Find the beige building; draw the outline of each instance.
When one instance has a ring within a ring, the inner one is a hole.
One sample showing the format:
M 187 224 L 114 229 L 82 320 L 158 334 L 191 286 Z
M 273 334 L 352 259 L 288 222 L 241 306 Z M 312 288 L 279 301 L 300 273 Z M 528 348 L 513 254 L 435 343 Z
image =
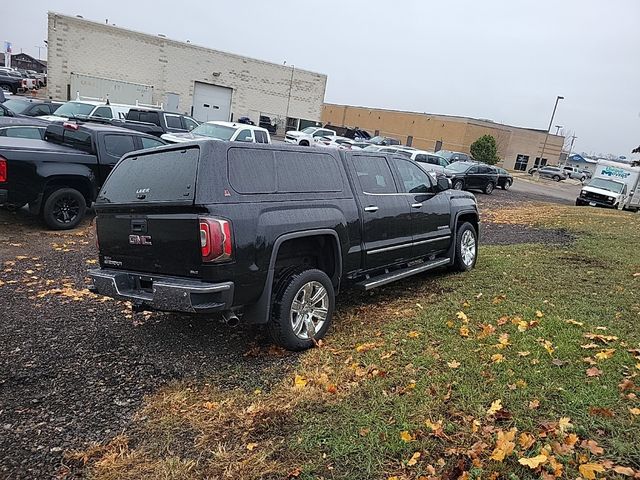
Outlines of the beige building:
M 498 154 L 505 169 L 526 171 L 539 160 L 546 134 L 544 130 L 517 127 L 474 118 L 441 115 L 330 104 L 325 103 L 322 115 L 323 124 L 361 128 L 372 134 L 381 135 L 397 138 L 404 144 L 431 151 L 442 149 L 469 153 L 471 144 L 481 136 L 487 134 L 491 135 L 496 139 Z M 565 137 L 550 134 L 544 149 L 543 164 L 558 164 Z
M 267 117 L 283 131 L 288 115 L 291 126 L 297 126 L 298 119 L 316 122 L 320 120 L 327 79 L 325 75 L 198 46 L 184 41 L 172 40 L 158 34 L 146 34 L 80 18 L 48 12 L 48 93 L 56 100 L 75 99 L 77 90 L 84 96 L 108 95 L 111 103 L 133 103 L 137 100 L 144 103 L 163 104 L 167 109 L 191 114 L 200 120 L 227 120 L 248 116 L 258 125 L 261 116 Z

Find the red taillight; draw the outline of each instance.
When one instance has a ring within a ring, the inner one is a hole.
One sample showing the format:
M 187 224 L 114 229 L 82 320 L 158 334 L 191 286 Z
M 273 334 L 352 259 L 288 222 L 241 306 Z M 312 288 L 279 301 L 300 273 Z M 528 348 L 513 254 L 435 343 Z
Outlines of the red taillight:
M 203 262 L 225 261 L 231 258 L 233 252 L 231 230 L 230 222 L 226 220 L 207 218 L 201 218 L 199 223 L 200 225 L 200 233 L 201 253 Z
M 7 182 L 7 160 L 2 157 L 0 157 L 0 183 Z

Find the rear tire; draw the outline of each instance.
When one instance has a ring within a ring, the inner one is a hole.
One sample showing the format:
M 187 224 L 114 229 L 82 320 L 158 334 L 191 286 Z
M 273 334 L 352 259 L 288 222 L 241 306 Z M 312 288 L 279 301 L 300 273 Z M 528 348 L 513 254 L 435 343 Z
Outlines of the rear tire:
M 453 267 L 457 271 L 461 272 L 471 270 L 476 264 L 478 249 L 478 240 L 477 233 L 473 225 L 467 221 L 459 225 L 456 236 L 455 255 Z
M 484 193 L 488 195 L 489 195 L 493 192 L 494 188 L 494 184 L 491 182 L 490 182 L 485 186 L 484 191 Z
M 464 185 L 463 182 L 464 181 L 458 180 L 453 184 L 453 189 L 458 190 L 462 190 Z
M 559 182 L 561 179 L 561 177 L 556 175 L 552 177 L 554 181 L 555 180 L 557 182 Z
M 323 338 L 331 325 L 333 312 L 335 307 L 335 293 L 330 278 L 323 271 L 316 269 L 309 269 L 295 272 L 283 278 L 279 283 L 274 293 L 271 318 L 268 324 L 268 329 L 273 342 L 290 351 L 301 351 L 314 346 L 314 341 Z
M 44 204 L 42 213 L 43 219 L 49 228 L 56 230 L 66 230 L 75 228 L 83 219 L 86 211 L 86 202 L 84 196 L 78 191 L 72 188 L 61 188 L 52 192 L 47 198 Z

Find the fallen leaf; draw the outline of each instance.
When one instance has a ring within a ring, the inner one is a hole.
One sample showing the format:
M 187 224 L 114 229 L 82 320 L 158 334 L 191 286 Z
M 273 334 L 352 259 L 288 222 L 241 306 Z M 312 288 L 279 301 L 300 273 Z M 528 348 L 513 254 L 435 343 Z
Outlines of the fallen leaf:
M 603 372 L 595 366 L 588 369 L 587 369 L 586 373 L 587 377 L 599 377 Z
M 555 357 L 552 361 L 552 364 L 556 366 L 561 367 L 570 362 L 566 361 L 556 358 Z
M 594 455 L 601 455 L 604 453 L 604 449 L 600 447 L 599 447 L 597 442 L 593 440 L 583 440 L 581 444 L 580 445 L 581 448 L 587 449 Z
M 596 473 L 601 473 L 605 471 L 605 468 L 601 464 L 595 463 L 586 463 L 579 466 L 579 472 L 585 479 L 590 480 L 595 480 L 596 476 Z
M 524 357 L 531 355 L 529 351 L 519 351 L 518 354 L 519 356 Z
M 359 435 L 363 437 L 369 434 L 370 433 L 370 429 L 368 428 L 360 428 L 359 433 Z
M 545 349 L 549 354 L 550 356 L 555 350 L 555 349 L 551 341 L 547 340 L 543 340 L 542 343 L 542 344 Z
M 490 407 L 487 412 L 487 416 L 489 416 L 493 415 L 499 411 L 503 408 L 502 403 L 500 399 L 493 401 Z
M 517 461 L 522 465 L 527 466 L 532 469 L 536 469 L 541 465 L 547 462 L 548 458 L 546 455 L 541 454 L 534 457 L 528 458 L 521 458 Z
M 607 408 L 599 407 L 593 407 L 589 408 L 589 414 L 593 416 L 598 416 L 606 418 L 610 418 L 614 417 L 614 413 L 611 409 Z
M 573 426 L 570 421 L 570 417 L 561 417 L 558 423 L 558 427 L 560 430 L 560 432 L 563 432 L 571 428 L 573 428 Z
M 534 444 L 536 440 L 534 436 L 527 433 L 521 433 L 518 440 L 518 443 L 522 449 L 526 451 L 527 450 Z
M 450 362 L 447 362 L 447 365 L 449 368 L 456 369 L 461 365 L 459 361 L 454 360 Z
M 572 324 L 578 326 L 584 326 L 584 324 L 585 323 L 581 322 L 571 319 L 565 320 L 566 323 Z
M 544 314 L 542 311 L 538 310 L 537 310 L 535 314 L 535 315 L 537 318 L 541 318 L 545 315 Z
M 468 337 L 469 335 L 469 329 L 465 326 L 461 326 L 459 330 L 460 335 L 464 337 Z
M 506 295 L 503 294 L 496 297 L 492 300 L 492 304 L 496 305 L 500 304 L 506 299 Z
M 218 405 L 218 404 L 211 402 L 208 401 L 203 403 L 203 407 L 208 410 L 212 410 L 216 408 Z
M 360 344 L 355 347 L 356 352 L 361 353 L 368 351 L 377 347 L 377 343 L 369 342 L 371 343 L 366 343 Z
M 583 335 L 583 336 L 588 339 L 593 340 L 598 340 L 606 344 L 607 343 L 611 341 L 615 341 L 619 338 L 615 336 L 604 335 L 600 334 L 587 333 Z
M 599 360 L 603 360 L 611 358 L 615 352 L 615 349 L 605 349 L 595 354 L 595 357 Z
M 412 466 L 416 465 L 419 458 L 420 458 L 421 454 L 420 452 L 415 452 L 407 463 L 408 466 Z
M 504 356 L 501 354 L 495 354 L 491 356 L 491 361 L 494 363 L 500 363 L 504 361 Z
M 460 311 L 456 313 L 456 317 L 466 323 L 467 321 L 468 323 L 468 318 L 466 314 L 464 312 Z
M 248 443 L 246 446 L 247 450 L 252 451 L 257 445 L 257 443 Z
M 337 386 L 334 384 L 328 384 L 326 388 L 326 391 L 329 393 L 333 394 L 337 393 Z
M 502 316 L 497 320 L 497 324 L 500 326 L 502 326 L 506 324 L 509 320 L 509 317 L 507 316 Z
M 634 476 L 635 472 L 633 468 L 620 466 L 615 466 L 613 469 L 616 473 L 627 476 Z
M 299 375 L 295 375 L 294 382 L 294 389 L 299 390 L 301 390 L 307 385 L 308 381 L 304 376 Z
M 414 439 L 414 437 L 407 431 L 402 431 L 401 433 L 400 431 L 400 436 L 401 440 L 407 443 L 413 441 Z
M 380 357 L 382 360 L 390 358 L 397 353 L 395 350 L 387 353 L 382 354 Z
M 416 338 L 420 336 L 422 334 L 419 332 L 415 331 L 411 331 L 406 335 L 410 338 Z
M 629 408 L 629 412 L 633 415 L 640 415 L 640 408 Z
M 501 430 L 497 432 L 496 446 L 490 458 L 495 461 L 502 462 L 506 456 L 510 455 L 513 451 L 515 447 L 514 441 L 517 430 L 516 428 L 513 428 L 507 432 Z
M 519 332 L 523 332 L 527 330 L 529 326 L 529 322 L 523 320 L 518 322 L 518 326 L 517 328 Z
M 529 401 L 529 409 L 535 409 L 539 408 L 540 404 L 540 401 L 536 399 Z

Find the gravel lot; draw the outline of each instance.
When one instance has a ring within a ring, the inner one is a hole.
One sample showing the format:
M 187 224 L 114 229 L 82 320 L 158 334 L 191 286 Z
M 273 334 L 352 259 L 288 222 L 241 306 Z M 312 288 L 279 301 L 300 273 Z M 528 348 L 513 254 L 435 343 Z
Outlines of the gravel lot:
M 63 465 L 63 451 L 85 448 L 89 443 L 107 440 L 125 428 L 145 395 L 169 381 L 179 379 L 207 379 L 228 387 L 245 386 L 266 388 L 286 372 L 297 356 L 271 348 L 261 329 L 254 327 L 231 330 L 214 322 L 175 315 L 132 315 L 123 302 L 103 301 L 83 291 L 86 271 L 97 255 L 90 218 L 77 230 L 65 233 L 48 232 L 25 211 L 11 213 L 0 209 L 0 309 L 3 327 L 0 341 L 0 477 L 10 479 L 77 477 L 83 473 Z M 484 223 L 483 243 L 520 243 L 526 241 L 564 242 L 568 239 L 561 233 L 514 226 L 505 227 Z M 523 193 L 496 191 L 492 196 L 477 194 L 482 209 L 511 206 L 526 200 L 541 200 Z

